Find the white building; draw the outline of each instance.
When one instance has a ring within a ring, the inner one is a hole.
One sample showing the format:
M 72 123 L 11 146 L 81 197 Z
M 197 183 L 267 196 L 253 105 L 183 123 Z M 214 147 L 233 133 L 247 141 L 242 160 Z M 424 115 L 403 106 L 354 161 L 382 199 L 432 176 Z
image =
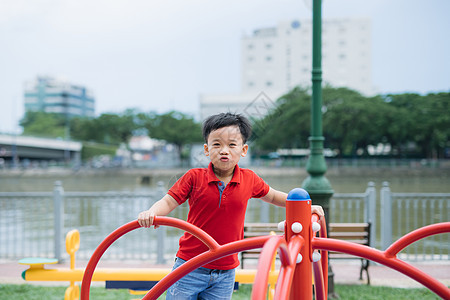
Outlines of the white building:
M 50 113 L 57 113 L 69 118 L 76 116 L 87 117 L 94 117 L 95 113 L 95 100 L 91 91 L 85 87 L 80 85 L 75 85 L 64 80 L 57 79 L 50 77 L 44 77 L 38 76 L 36 79 L 26 83 L 24 91 L 24 101 L 25 111 L 40 111 Z
M 253 102 L 262 92 L 273 101 L 299 84 L 304 87 L 311 87 L 312 54 L 312 20 L 299 21 L 280 22 L 277 27 L 257 29 L 250 35 L 243 35 L 241 42 L 241 95 L 203 95 L 200 100 L 200 113 L 202 120 L 208 115 L 226 110 L 231 111 L 239 111 Z M 367 19 L 329 19 L 322 22 L 322 70 L 323 83 L 328 83 L 335 87 L 347 87 L 358 91 L 366 95 L 374 94 L 371 75 L 371 21 Z

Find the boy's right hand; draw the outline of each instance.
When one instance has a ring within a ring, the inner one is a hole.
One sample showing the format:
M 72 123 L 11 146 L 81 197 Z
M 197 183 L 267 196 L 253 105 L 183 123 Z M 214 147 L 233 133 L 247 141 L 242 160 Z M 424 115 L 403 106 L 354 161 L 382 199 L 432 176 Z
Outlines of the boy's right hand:
M 138 222 L 141 227 L 149 228 L 150 227 L 153 225 L 155 215 L 151 210 L 147 210 L 140 213 L 139 212 L 138 218 Z M 160 227 L 155 225 L 155 228 Z

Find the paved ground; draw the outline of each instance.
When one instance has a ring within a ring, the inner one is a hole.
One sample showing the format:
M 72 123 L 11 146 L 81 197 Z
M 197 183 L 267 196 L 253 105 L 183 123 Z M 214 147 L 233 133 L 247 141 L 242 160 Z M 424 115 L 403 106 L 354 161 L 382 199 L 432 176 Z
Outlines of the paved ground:
M 386 286 L 407 288 L 416 287 L 422 287 L 422 285 L 416 282 L 405 275 L 384 266 L 376 265 L 369 266 L 369 272 L 371 280 L 371 284 L 375 286 Z M 366 284 L 366 279 L 364 274 L 364 280 L 359 281 L 359 273 L 360 263 L 356 260 L 350 260 L 348 261 L 340 260 L 331 262 L 335 283 L 342 284 Z M 66 282 L 55 283 L 43 282 L 27 282 L 22 279 L 21 274 L 28 266 L 19 265 L 16 261 L 0 261 L 0 283 L 9 283 L 20 284 L 27 283 L 41 285 L 62 285 L 67 286 Z M 450 261 L 434 261 L 436 262 L 416 263 L 411 263 L 413 266 L 418 268 L 424 272 L 439 280 L 450 287 Z M 141 268 L 160 267 L 172 267 L 170 266 L 157 266 L 139 262 L 109 262 L 105 261 L 99 263 L 98 267 L 122 267 L 126 268 L 131 267 Z M 47 268 L 67 268 L 69 263 L 65 263 L 52 266 Z M 86 262 L 77 262 L 76 267 L 85 267 Z M 101 286 L 105 283 L 95 283 Z M 249 264 L 249 268 L 256 267 Z

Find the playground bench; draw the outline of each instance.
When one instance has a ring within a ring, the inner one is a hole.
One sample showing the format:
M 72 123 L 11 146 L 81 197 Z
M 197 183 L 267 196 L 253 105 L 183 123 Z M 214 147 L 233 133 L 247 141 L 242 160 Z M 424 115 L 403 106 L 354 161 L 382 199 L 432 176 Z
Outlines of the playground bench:
M 370 223 L 329 223 L 329 230 L 327 234 L 329 238 L 343 240 L 363 245 L 369 246 L 370 242 Z M 258 236 L 267 235 L 271 232 L 274 232 L 280 235 L 285 233 L 278 231 L 278 223 L 246 223 L 244 226 L 244 238 L 248 238 Z M 330 259 L 357 259 L 361 260 L 360 277 L 360 281 L 362 279 L 363 270 L 367 276 L 367 284 L 370 284 L 370 279 L 368 270 L 369 266 L 369 261 L 355 256 L 337 252 L 329 252 Z M 240 255 L 241 261 L 241 268 L 244 268 L 245 259 L 258 259 L 262 249 L 251 249 L 253 250 L 242 251 Z

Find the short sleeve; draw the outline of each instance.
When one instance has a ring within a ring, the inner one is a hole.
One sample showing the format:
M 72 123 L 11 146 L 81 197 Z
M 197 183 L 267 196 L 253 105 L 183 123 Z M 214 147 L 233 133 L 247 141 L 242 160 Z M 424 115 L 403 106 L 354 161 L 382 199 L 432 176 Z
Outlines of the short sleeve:
M 253 193 L 252 197 L 255 198 L 260 198 L 266 195 L 269 191 L 270 187 L 263 179 L 253 172 Z
M 169 189 L 168 194 L 174 198 L 177 202 L 177 203 L 181 205 L 183 203 L 189 198 L 192 188 L 192 179 L 193 181 L 192 171 L 189 171 L 186 173 L 174 183 L 174 185 Z

